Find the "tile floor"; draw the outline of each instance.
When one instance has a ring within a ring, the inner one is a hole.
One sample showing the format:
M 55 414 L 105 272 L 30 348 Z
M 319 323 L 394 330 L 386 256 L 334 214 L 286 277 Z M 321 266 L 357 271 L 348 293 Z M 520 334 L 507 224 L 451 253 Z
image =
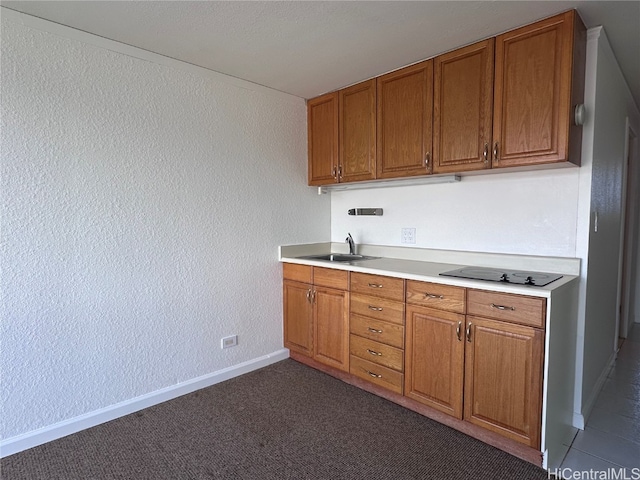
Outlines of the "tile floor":
M 618 470 L 625 466 L 627 478 L 640 478 L 640 324 L 634 324 L 628 337 L 623 343 L 614 366 L 610 372 L 588 420 L 584 431 L 579 431 L 561 467 L 577 471 L 584 471 L 588 470 L 603 471 L 610 469 Z

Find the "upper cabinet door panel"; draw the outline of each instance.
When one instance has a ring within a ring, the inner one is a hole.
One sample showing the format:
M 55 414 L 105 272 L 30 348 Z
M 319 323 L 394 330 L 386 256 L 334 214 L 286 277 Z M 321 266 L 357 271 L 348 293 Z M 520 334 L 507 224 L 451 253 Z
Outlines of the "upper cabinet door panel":
M 494 63 L 494 39 L 489 39 L 435 58 L 434 73 L 434 118 L 433 141 L 434 173 L 441 173 L 484 169 L 491 167 L 489 153 L 492 140 L 493 79 Z
M 377 78 L 377 178 L 390 178 L 429 174 L 433 165 L 430 160 L 432 149 L 433 79 L 433 60 L 429 60 L 379 77 Z
M 308 185 L 323 185 L 337 182 L 338 146 L 338 93 L 334 92 L 307 101 L 308 151 Z
M 501 35 L 496 38 L 493 144 L 493 167 L 501 167 L 558 162 L 567 160 L 570 103 L 571 99 L 572 47 L 573 38 L 574 10 Z
M 339 143 L 340 147 L 339 156 L 339 180 L 343 182 L 369 180 L 375 179 L 376 165 L 376 81 L 374 79 L 349 87 L 339 91 L 339 124 L 340 132 Z

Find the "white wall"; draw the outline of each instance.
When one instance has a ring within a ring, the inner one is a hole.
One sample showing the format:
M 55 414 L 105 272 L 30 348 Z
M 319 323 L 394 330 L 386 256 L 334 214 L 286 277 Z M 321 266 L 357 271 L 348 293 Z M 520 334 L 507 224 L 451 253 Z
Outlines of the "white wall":
M 616 337 L 619 264 L 623 200 L 623 169 L 625 161 L 626 125 L 627 117 L 636 131 L 640 121 L 640 116 L 604 33 L 602 29 L 593 29 L 589 31 L 587 72 L 591 71 L 594 90 L 593 106 L 587 106 L 593 111 L 592 126 L 585 140 L 591 152 L 591 158 L 586 160 L 591 166 L 591 182 L 589 196 L 589 223 L 585 222 L 578 234 L 587 238 L 578 254 L 585 258 L 586 280 L 583 284 L 584 293 L 583 344 L 584 349 L 578 362 L 578 376 L 582 381 L 577 393 L 582 396 L 576 402 L 580 415 L 588 416 L 613 356 Z M 597 232 L 595 223 L 596 215 L 598 219 Z
M 56 25 L 3 10 L 1 52 L 2 138 L 1 232 L 2 288 L 0 372 L 1 437 L 6 439 L 281 350 L 282 346 L 281 270 L 277 258 L 278 244 L 329 241 L 330 201 L 306 186 L 306 121 L 304 100 Z M 239 334 L 238 347 L 220 350 L 221 336 Z
M 347 232 L 351 232 L 357 243 L 398 246 L 414 246 L 401 244 L 401 228 L 406 227 L 416 228 L 416 247 L 453 250 L 572 257 L 576 257 L 576 216 L 578 201 L 580 168 L 563 169 L 502 173 L 462 177 L 462 182 L 430 185 L 331 192 L 331 215 L 332 242 L 344 242 Z M 383 216 L 348 216 L 347 209 L 362 207 L 383 207 Z

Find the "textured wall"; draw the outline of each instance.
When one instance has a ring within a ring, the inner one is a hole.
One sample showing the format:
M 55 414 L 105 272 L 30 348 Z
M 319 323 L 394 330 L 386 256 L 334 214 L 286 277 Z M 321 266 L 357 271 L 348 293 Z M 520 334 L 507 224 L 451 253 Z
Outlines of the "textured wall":
M 329 240 L 330 203 L 306 186 L 306 122 L 304 101 L 259 87 L 174 65 L 170 67 L 86 44 L 72 31 L 62 37 L 2 19 L 1 35 L 2 155 L 1 249 L 2 263 L 1 354 L 1 437 L 8 438 L 282 349 L 280 265 L 276 262 L 278 244 Z M 240 346 L 221 351 L 220 337 L 238 333 Z
M 336 192 L 332 193 L 332 242 L 343 241 L 349 230 L 358 243 L 401 246 L 401 228 L 406 227 L 416 228 L 416 247 L 455 250 L 572 257 L 576 257 L 576 213 L 578 198 L 579 168 L 568 168 L 531 172 L 494 173 L 485 175 L 463 177 L 460 183 L 441 184 Z M 356 217 L 347 215 L 347 209 L 359 207 L 380 207 L 384 209 L 383 217 Z
M 598 380 L 607 368 L 614 351 L 618 305 L 618 289 L 622 210 L 622 183 L 626 135 L 626 118 L 628 117 L 637 132 L 639 118 L 637 109 L 629 109 L 630 93 L 609 46 L 603 31 L 597 40 L 597 66 L 596 81 L 591 194 L 591 226 L 589 230 L 588 265 L 586 291 L 586 310 L 584 330 L 584 358 L 582 392 L 583 404 L 597 395 Z M 595 218 L 596 212 L 598 217 L 598 228 L 595 232 Z

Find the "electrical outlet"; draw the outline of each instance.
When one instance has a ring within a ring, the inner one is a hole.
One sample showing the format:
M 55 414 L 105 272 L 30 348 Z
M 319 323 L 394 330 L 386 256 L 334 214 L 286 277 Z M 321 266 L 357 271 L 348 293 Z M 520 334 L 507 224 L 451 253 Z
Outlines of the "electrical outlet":
M 237 346 L 238 342 L 238 336 L 236 335 L 230 335 L 232 336 L 228 336 L 221 339 L 221 348 L 224 349 L 232 347 Z
M 416 242 L 416 228 L 402 228 L 401 233 L 401 243 L 404 244 L 415 244 Z

